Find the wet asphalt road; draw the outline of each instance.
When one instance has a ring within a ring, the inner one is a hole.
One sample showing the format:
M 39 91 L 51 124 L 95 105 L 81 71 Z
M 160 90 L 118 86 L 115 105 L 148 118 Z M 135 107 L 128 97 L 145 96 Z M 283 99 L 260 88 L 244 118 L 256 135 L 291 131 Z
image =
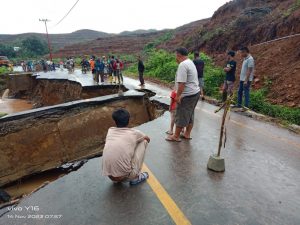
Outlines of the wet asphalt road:
M 164 140 L 169 123 L 169 114 L 165 113 L 162 117 L 138 127 L 152 138 L 148 148 L 145 163 L 191 224 L 217 224 L 221 225 L 242 224 L 254 225 L 259 224 L 295 225 L 300 224 L 300 137 L 284 129 L 237 114 L 231 112 L 231 118 L 227 125 L 227 141 L 226 148 L 222 150 L 222 154 L 225 158 L 226 168 L 225 173 L 215 173 L 206 169 L 209 156 L 217 151 L 221 114 L 213 114 L 216 107 L 203 102 L 199 102 L 196 109 L 195 126 L 192 134 L 193 140 L 179 143 L 169 143 Z M 155 191 L 146 183 L 132 188 L 128 184 L 116 185 L 112 184 L 107 178 L 101 176 L 101 158 L 90 159 L 82 168 L 53 182 L 30 196 L 23 199 L 19 205 L 24 210 L 5 213 L 0 219 L 0 224 L 135 224 L 173 224 L 172 215 L 168 212 Z M 53 219 L 8 218 L 15 215 L 27 217 L 32 214 L 43 215 L 62 215 L 59 219 Z M 146 88 L 157 91 L 161 97 L 167 99 L 170 90 L 147 84 Z M 39 211 L 26 211 L 24 206 L 39 206 Z M 126 77 L 125 82 L 129 85 L 136 86 L 138 82 Z M 89 78 L 85 82 L 92 82 Z M 5 211 L 0 209 L 0 214 Z

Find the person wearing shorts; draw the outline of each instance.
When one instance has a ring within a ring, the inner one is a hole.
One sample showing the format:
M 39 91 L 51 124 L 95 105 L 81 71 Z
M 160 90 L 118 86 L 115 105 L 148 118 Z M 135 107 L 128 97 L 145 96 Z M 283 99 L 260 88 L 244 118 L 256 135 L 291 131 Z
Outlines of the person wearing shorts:
M 191 140 L 191 132 L 193 127 L 194 119 L 194 111 L 200 96 L 200 90 L 197 71 L 196 67 L 192 61 L 188 57 L 188 49 L 181 47 L 176 50 L 176 60 L 179 65 L 177 71 L 175 80 L 176 92 L 177 94 L 175 98 L 177 105 L 175 116 L 175 123 L 176 127 L 174 135 L 170 135 L 165 139 L 168 141 L 179 142 L 181 141 L 180 137 L 184 139 Z M 186 128 L 183 134 L 181 135 L 182 128 Z

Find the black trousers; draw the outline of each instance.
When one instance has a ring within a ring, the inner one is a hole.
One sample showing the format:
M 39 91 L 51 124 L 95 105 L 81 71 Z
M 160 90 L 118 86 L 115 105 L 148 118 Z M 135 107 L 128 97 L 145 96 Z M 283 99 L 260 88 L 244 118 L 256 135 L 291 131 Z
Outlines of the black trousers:
M 141 85 L 144 85 L 144 81 L 143 72 L 141 71 L 139 71 L 139 78 Z

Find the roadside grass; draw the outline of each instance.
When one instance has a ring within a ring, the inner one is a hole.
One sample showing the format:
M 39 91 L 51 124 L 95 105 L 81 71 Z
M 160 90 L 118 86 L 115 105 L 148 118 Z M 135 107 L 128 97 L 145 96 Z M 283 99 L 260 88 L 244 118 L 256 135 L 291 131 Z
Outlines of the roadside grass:
M 278 118 L 285 121 L 289 123 L 294 123 L 292 124 L 300 125 L 300 108 L 291 108 L 286 106 L 276 105 L 270 103 L 266 100 L 267 90 L 268 89 L 264 88 L 259 90 L 253 91 L 250 94 L 250 108 L 254 111 L 258 112 L 271 117 Z
M 5 74 L 11 71 L 6 67 L 2 66 L 0 68 L 0 75 Z
M 0 118 L 5 116 L 9 114 L 2 112 L 0 112 L 0 113 Z
M 174 53 L 170 53 L 164 50 L 157 50 L 153 49 L 147 53 L 145 61 L 145 77 L 152 79 L 159 80 L 164 84 L 170 84 L 174 83 L 177 66 Z M 272 117 L 282 120 L 283 123 L 295 124 L 300 125 L 300 108 L 292 108 L 284 106 L 279 105 L 275 105 L 268 102 L 266 98 L 268 92 L 267 83 L 266 87 L 259 90 L 254 90 L 250 92 L 250 109 L 256 112 Z M 201 57 L 205 63 L 204 77 L 205 87 L 205 94 L 218 100 L 220 100 L 222 96 L 221 91 L 221 87 L 224 81 L 225 75 L 222 68 L 215 66 L 212 59 L 204 53 L 201 53 Z M 125 71 L 126 74 L 137 77 L 138 72 L 136 63 L 128 67 Z M 192 59 L 192 54 L 188 56 Z

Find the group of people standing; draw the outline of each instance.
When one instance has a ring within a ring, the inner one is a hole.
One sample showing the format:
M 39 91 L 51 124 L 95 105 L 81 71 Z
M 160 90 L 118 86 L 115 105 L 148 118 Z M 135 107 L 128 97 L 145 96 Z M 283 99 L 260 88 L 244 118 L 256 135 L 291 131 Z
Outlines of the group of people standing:
M 52 61 L 48 59 L 48 60 L 41 59 L 40 61 L 31 60 L 23 61 L 20 62 L 22 69 L 25 72 L 30 72 L 39 71 L 41 70 L 45 72 L 50 71 L 55 71 L 56 69 L 55 63 Z
M 106 139 L 102 160 L 102 174 L 109 177 L 114 182 L 129 182 L 131 186 L 138 184 L 148 179 L 149 173 L 141 172 L 147 146 L 150 141 L 148 136 L 137 130 L 128 128 L 130 117 L 129 111 L 123 109 L 118 109 L 112 113 L 112 117 L 115 122 L 116 126 L 109 129 Z M 165 140 L 173 142 L 181 142 L 183 138 L 188 141 L 192 139 L 191 134 L 194 123 L 194 114 L 196 106 L 200 97 L 204 98 L 204 83 L 203 79 L 204 61 L 200 59 L 198 51 L 194 53 L 194 60 L 189 59 L 188 52 L 186 48 L 181 47 L 176 50 L 176 59 L 178 66 L 175 78 L 175 88 L 171 93 L 171 101 L 170 105 L 171 119 L 171 127 Z M 244 58 L 241 70 L 238 94 L 238 103 L 236 107 L 241 107 L 243 95 L 245 95 L 245 106 L 248 107 L 249 101 L 249 92 L 254 73 L 254 60 L 247 47 L 240 48 L 241 56 Z M 235 51 L 229 51 L 226 65 L 224 68 L 226 75 L 224 83 L 224 88 L 223 99 L 225 102 L 228 96 L 232 96 L 234 87 L 236 67 L 235 55 Z M 139 58 L 139 72 L 143 72 L 144 68 Z
M 109 56 L 111 57 L 106 58 L 106 56 L 98 57 L 92 56 L 89 61 L 86 58 L 82 59 L 81 63 L 83 73 L 86 73 L 87 70 L 91 70 L 93 77 L 94 81 L 99 84 L 103 84 L 106 77 L 110 79 L 110 83 L 112 83 L 117 84 L 115 83 L 122 84 L 123 82 L 123 76 L 122 71 L 124 68 L 124 63 L 119 59 L 114 56 Z
M 244 104 L 245 108 L 249 108 L 250 96 L 250 89 L 254 76 L 254 66 L 255 68 L 254 58 L 251 56 L 250 51 L 247 47 L 242 47 L 240 50 L 241 57 L 243 58 L 243 62 L 241 68 L 239 85 L 237 103 L 234 107 L 237 108 L 242 108 L 243 96 L 245 99 Z M 224 84 L 223 89 L 223 96 L 222 101 L 226 101 L 227 97 L 233 95 L 235 82 L 237 77 L 235 76 L 236 72 L 237 63 L 235 59 L 236 52 L 230 50 L 227 54 L 227 62 L 224 68 L 226 75 Z

